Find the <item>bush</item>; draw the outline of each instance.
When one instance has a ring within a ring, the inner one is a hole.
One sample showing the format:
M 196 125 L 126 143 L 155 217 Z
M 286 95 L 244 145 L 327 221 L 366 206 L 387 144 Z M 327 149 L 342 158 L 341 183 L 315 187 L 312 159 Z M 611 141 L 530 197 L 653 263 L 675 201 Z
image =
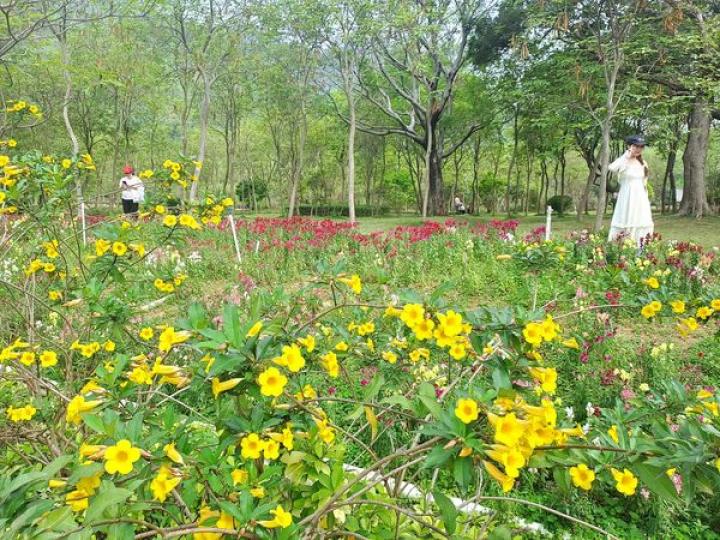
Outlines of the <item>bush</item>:
M 298 215 L 305 216 L 315 216 L 328 217 L 330 216 L 345 217 L 349 216 L 349 210 L 347 205 L 341 204 L 321 204 L 319 205 L 300 205 L 298 208 Z M 385 216 L 389 214 L 390 208 L 386 206 L 379 206 L 355 205 L 355 211 L 356 217 Z
M 572 197 L 565 195 L 555 195 L 548 200 L 548 205 L 552 207 L 553 211 L 558 213 L 562 215 L 566 213 L 571 207 L 573 202 Z

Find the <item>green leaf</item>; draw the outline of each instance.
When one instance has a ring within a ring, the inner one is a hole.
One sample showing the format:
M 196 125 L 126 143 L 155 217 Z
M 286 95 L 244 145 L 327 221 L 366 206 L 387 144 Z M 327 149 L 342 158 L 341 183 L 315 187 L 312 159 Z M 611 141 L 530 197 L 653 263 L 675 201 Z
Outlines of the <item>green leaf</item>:
M 494 386 L 496 390 L 507 389 L 512 388 L 510 377 L 506 367 L 503 365 L 498 365 L 493 369 L 492 374 L 492 379 Z
M 229 304 L 225 304 L 223 312 L 223 331 L 228 340 L 235 348 L 239 348 L 243 345 L 245 338 L 241 331 L 241 328 L 238 309 L 235 305 Z
M 446 495 L 436 489 L 432 494 L 435 502 L 439 509 L 444 524 L 445 530 L 452 535 L 456 530 L 458 513 L 457 509 L 450 499 Z
M 436 419 L 441 417 L 442 409 L 437 400 L 434 387 L 430 384 L 425 382 L 420 385 L 418 392 L 418 398 L 421 402 Z
M 113 510 L 119 505 L 123 503 L 132 495 L 132 491 L 125 489 L 116 487 L 112 484 L 106 481 L 96 495 L 92 496 L 89 506 L 86 512 L 85 522 L 90 523 L 102 517 L 106 510 Z
M 487 537 L 487 540 L 512 540 L 513 536 L 512 535 L 512 531 L 503 525 L 493 529 Z
M 677 492 L 671 480 L 666 473 L 664 468 L 655 467 L 645 464 L 633 465 L 633 470 L 644 484 L 654 493 L 664 499 L 669 500 L 676 500 L 678 497 Z
M 424 468 L 437 468 L 441 466 L 447 462 L 453 455 L 452 450 L 446 450 L 441 446 L 436 446 L 432 451 L 428 453 L 427 457 L 423 465 Z

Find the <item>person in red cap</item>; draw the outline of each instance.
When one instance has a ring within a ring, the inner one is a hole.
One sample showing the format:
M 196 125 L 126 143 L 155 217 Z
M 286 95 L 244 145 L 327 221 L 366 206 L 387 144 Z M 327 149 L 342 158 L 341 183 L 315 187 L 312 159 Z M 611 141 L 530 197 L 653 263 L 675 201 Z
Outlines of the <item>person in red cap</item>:
M 144 185 L 141 179 L 134 174 L 133 166 L 127 165 L 123 169 L 124 176 L 121 179 L 119 185 L 121 189 L 121 195 L 123 210 L 124 214 L 136 217 L 138 212 L 140 202 L 144 201 Z

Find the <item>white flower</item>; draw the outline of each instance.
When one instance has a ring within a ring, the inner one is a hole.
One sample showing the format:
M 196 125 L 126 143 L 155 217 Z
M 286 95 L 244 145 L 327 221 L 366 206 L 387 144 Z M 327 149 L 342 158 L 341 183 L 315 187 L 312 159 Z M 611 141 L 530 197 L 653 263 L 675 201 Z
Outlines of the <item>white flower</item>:
M 565 410 L 566 418 L 570 421 L 574 420 L 574 411 L 573 407 L 566 407 Z

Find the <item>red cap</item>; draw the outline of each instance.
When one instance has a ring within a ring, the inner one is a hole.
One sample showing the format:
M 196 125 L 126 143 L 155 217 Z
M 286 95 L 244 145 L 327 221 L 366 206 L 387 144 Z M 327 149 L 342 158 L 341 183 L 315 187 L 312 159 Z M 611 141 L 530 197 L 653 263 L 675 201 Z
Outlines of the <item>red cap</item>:
M 133 174 L 134 172 L 133 166 L 127 165 L 123 168 L 123 173 L 126 174 Z

